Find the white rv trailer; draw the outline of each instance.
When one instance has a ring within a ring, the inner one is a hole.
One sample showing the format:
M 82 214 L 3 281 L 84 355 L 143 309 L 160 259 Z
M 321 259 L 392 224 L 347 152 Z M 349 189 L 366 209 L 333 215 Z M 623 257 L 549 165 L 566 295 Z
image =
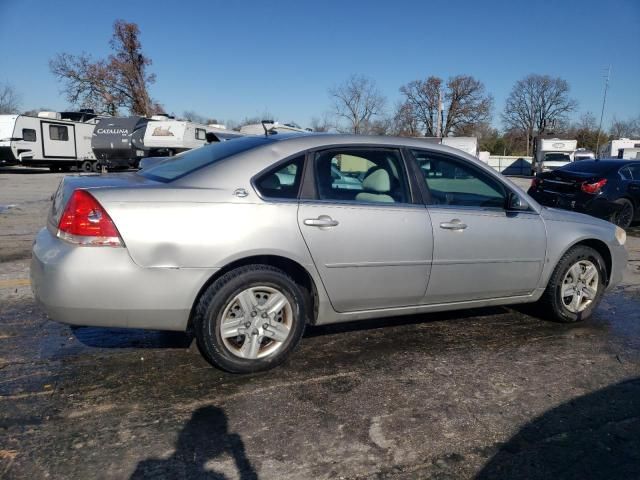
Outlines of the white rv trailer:
M 479 154 L 478 141 L 477 137 L 443 137 L 440 144 L 444 145 L 461 150 L 477 158 Z
M 541 172 L 554 170 L 573 161 L 575 152 L 577 147 L 577 140 L 573 140 L 554 138 L 536 137 L 534 140 L 531 174 L 534 175 Z
M 246 125 L 240 128 L 240 133 L 244 135 L 265 135 L 265 127 L 269 132 L 270 134 L 279 133 L 291 133 L 295 132 L 302 133 L 307 133 L 311 130 L 301 128 L 294 124 L 281 124 L 278 122 L 268 121 L 266 120 L 261 123 Z
M 635 139 L 621 138 L 616 140 L 612 140 L 601 146 L 599 150 L 599 158 L 623 158 L 619 156 L 620 151 L 625 149 L 632 148 L 640 148 L 640 139 Z
M 67 170 L 76 165 L 85 171 L 97 170 L 96 159 L 91 147 L 91 138 L 98 116 L 89 110 L 77 112 L 40 112 L 38 116 L 18 115 L 0 115 L 0 164 L 49 167 L 52 171 Z
M 187 121 L 181 121 L 170 119 L 166 116 L 160 116 L 153 116 L 147 125 L 143 140 L 144 146 L 148 151 L 148 156 L 171 156 L 184 151 L 204 145 L 206 141 L 207 126 Z
M 618 154 L 617 157 L 618 159 L 635 160 L 640 160 L 640 148 L 623 148 L 618 150 Z
M 585 148 L 578 148 L 574 153 L 574 161 L 578 161 L 585 160 L 595 159 L 595 155 L 594 152 Z

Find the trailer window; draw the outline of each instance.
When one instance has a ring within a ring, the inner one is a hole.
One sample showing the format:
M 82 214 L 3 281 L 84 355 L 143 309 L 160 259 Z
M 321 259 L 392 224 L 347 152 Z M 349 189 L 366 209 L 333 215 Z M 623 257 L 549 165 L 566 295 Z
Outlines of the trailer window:
M 205 129 L 197 128 L 195 130 L 195 138 L 198 140 L 206 140 L 206 131 Z
M 33 129 L 22 129 L 22 137 L 24 141 L 35 142 L 36 140 L 36 131 Z
M 68 127 L 64 126 L 56 125 L 50 125 L 49 128 L 50 139 L 60 141 L 69 141 L 68 131 Z

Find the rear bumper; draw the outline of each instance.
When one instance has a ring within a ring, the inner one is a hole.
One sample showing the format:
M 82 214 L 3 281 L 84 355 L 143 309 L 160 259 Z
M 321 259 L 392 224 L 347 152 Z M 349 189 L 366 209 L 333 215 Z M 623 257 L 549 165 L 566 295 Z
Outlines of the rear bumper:
M 191 309 L 199 291 L 217 269 L 142 268 L 133 262 L 125 248 L 99 247 L 82 247 L 69 244 L 57 238 L 46 229 L 42 229 L 35 238 L 31 264 L 31 282 L 36 300 L 53 320 L 74 325 L 172 330 L 186 330 Z
M 609 220 L 613 214 L 622 207 L 618 204 L 610 201 L 603 197 L 594 197 L 584 198 L 579 195 L 569 195 L 553 192 L 537 191 L 529 190 L 529 195 L 542 205 L 549 207 L 570 210 L 606 220 Z

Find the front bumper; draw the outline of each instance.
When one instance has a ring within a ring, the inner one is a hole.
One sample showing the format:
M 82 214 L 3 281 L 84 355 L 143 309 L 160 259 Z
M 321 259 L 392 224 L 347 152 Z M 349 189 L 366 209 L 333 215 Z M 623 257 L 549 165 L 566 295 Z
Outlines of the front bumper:
M 614 246 L 609 245 L 612 258 L 612 266 L 611 273 L 607 287 L 607 291 L 612 289 L 622 281 L 628 262 L 628 252 L 625 246 L 621 246 L 616 243 Z
M 186 330 L 193 304 L 200 290 L 218 269 L 143 268 L 134 263 L 125 248 L 76 246 L 60 240 L 45 228 L 38 233 L 34 242 L 31 266 L 31 283 L 35 298 L 53 320 L 74 325 L 172 330 Z

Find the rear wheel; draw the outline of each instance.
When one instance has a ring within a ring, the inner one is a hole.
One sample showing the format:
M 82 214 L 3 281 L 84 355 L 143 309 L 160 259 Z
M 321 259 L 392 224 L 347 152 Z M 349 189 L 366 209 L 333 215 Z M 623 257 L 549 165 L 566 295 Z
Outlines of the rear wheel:
M 213 282 L 202 295 L 197 305 L 194 320 L 195 333 L 200 350 L 208 361 L 219 368 L 235 373 L 248 373 L 270 369 L 282 363 L 298 343 L 304 331 L 308 310 L 305 292 L 283 271 L 267 265 L 249 265 L 229 272 Z
M 558 263 L 540 302 L 545 312 L 551 319 L 567 323 L 576 322 L 589 318 L 601 299 L 605 287 L 606 273 L 603 260 L 600 254 L 592 248 L 584 246 L 577 246 L 568 251 Z
M 86 160 L 82 162 L 80 169 L 84 172 L 92 172 L 93 170 L 93 162 L 89 161 L 90 160 Z
M 633 221 L 635 213 L 633 205 L 627 198 L 622 198 L 615 201 L 616 204 L 620 205 L 620 209 L 615 213 L 611 217 L 610 221 L 615 224 L 624 229 L 628 229 Z

